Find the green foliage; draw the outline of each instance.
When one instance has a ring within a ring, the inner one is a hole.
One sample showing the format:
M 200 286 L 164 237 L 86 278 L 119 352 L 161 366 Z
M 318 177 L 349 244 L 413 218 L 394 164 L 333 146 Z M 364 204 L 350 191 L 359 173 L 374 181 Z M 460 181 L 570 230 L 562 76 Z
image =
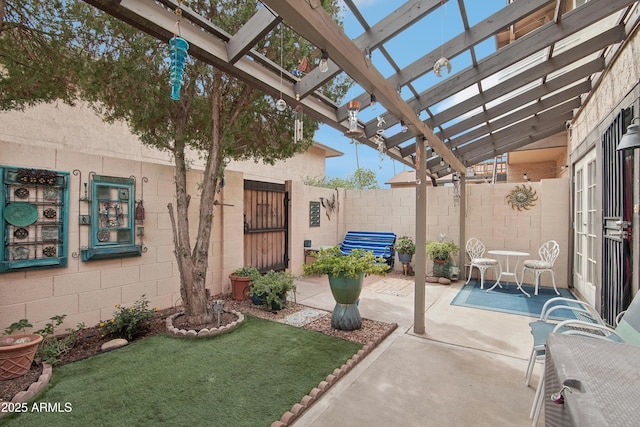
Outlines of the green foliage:
M 129 307 L 124 307 L 120 305 L 116 305 L 116 310 L 114 313 L 114 317 L 109 320 L 100 322 L 99 325 L 104 330 L 106 334 L 124 338 L 130 341 L 134 339 L 139 335 L 147 330 L 149 323 L 153 316 L 155 309 L 148 309 L 149 302 L 143 294 L 141 299 L 135 302 L 133 306 Z
M 15 322 L 10 325 L 4 330 L 3 335 L 10 335 L 18 331 L 20 331 L 24 332 L 25 329 L 28 328 L 32 327 L 33 325 L 29 323 L 27 319 L 22 319 L 16 322 Z
M 406 236 L 402 236 L 397 239 L 394 248 L 398 253 L 415 254 L 415 244 L 411 237 Z
M 431 241 L 426 243 L 426 253 L 432 260 L 436 260 L 445 261 L 449 259 L 451 255 L 455 255 L 459 250 L 458 246 L 451 241 Z
M 376 258 L 371 251 L 366 251 L 362 249 L 354 249 L 349 255 L 342 255 L 339 246 L 319 250 L 315 260 L 309 265 L 303 265 L 304 275 L 324 274 L 337 275 L 343 274 L 348 277 L 357 277 L 363 273 L 366 275 L 374 274 L 379 275 L 384 275 L 389 268 L 384 258 Z
M 60 361 L 60 357 L 73 347 L 81 331 L 85 327 L 84 323 L 79 323 L 76 328 L 66 328 L 66 335 L 54 336 L 55 328 L 60 326 L 67 315 L 57 315 L 50 318 L 50 322 L 45 325 L 43 329 L 34 332 L 43 336 L 43 340 L 37 351 L 36 357 L 49 364 L 55 365 Z
M 269 309 L 275 308 L 280 309 L 286 305 L 286 293 L 293 289 L 294 276 L 290 272 L 280 271 L 278 272 L 270 271 L 263 275 L 253 279 L 249 288 L 249 295 L 258 297 L 262 302 L 264 307 Z
M 331 188 L 343 188 L 351 190 L 380 189 L 379 188 L 376 175 L 373 170 L 365 168 L 358 168 L 354 173 L 343 178 L 313 177 L 303 177 L 302 180 L 304 184 L 312 186 Z
M 242 267 L 237 269 L 232 273 L 234 276 L 241 277 L 249 277 L 253 280 L 261 275 L 258 269 L 254 267 L 248 266 L 244 266 Z

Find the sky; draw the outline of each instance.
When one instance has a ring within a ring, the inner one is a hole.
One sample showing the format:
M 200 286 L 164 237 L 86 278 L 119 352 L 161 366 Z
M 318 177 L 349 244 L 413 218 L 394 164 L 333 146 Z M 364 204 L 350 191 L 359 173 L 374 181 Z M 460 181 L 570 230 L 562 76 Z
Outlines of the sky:
M 456 1 L 450 0 L 445 2 L 441 8 L 430 15 L 427 20 L 423 19 L 383 45 L 401 68 L 405 67 L 462 32 L 463 26 Z M 326 176 L 343 178 L 354 173 L 358 163 L 360 167 L 373 170 L 377 174 L 378 183 L 381 188 L 389 188 L 384 183 L 398 173 L 411 168 L 386 156 L 381 160 L 378 151 L 363 144 L 354 144 L 340 132 L 327 125 L 321 124 L 314 138 L 318 142 L 343 152 L 343 156 L 326 159 Z M 398 0 L 355 0 L 356 5 L 371 27 L 403 3 Z M 506 6 L 508 0 L 465 0 L 465 7 L 468 15 L 469 25 L 472 26 Z M 344 17 L 344 29 L 352 40 L 362 34 L 363 29 L 355 18 L 347 12 Z M 377 50 L 372 56 L 372 62 L 386 78 L 395 72 Z M 421 92 L 440 81 L 431 71 L 415 81 L 416 91 Z M 449 58 L 453 67 L 452 74 L 471 65 L 471 57 L 467 54 L 462 54 L 457 57 Z M 492 38 L 476 46 L 476 55 L 479 60 L 495 51 L 495 42 Z M 358 116 L 362 121 L 367 122 L 386 110 L 379 105 L 374 112 L 369 108 L 361 111 Z M 354 85 L 342 102 L 348 101 L 363 92 L 359 85 Z M 435 113 L 456 102 L 455 96 L 430 109 Z M 411 96 L 403 91 L 402 95 L 405 100 Z M 443 79 L 447 78 L 447 73 L 443 72 Z

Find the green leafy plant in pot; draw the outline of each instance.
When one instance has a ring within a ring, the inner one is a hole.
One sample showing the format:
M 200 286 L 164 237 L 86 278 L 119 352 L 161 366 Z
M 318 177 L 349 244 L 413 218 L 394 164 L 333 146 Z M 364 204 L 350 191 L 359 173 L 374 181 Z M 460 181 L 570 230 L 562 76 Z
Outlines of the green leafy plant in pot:
M 260 276 L 260 272 L 256 267 L 244 266 L 243 267 L 236 269 L 229 277 L 232 289 L 232 295 L 235 300 L 241 301 L 250 299 L 249 294 L 249 288 L 252 280 Z
M 310 265 L 303 265 L 304 275 L 327 274 L 332 293 L 336 302 L 332 315 L 331 326 L 336 329 L 343 330 L 353 330 L 362 328 L 362 320 L 356 303 L 361 293 L 364 277 L 371 274 L 384 275 L 389 268 L 384 259 L 375 257 L 372 252 L 361 249 L 354 249 L 348 256 L 341 253 L 338 246 L 320 250 L 315 260 Z
M 43 339 L 42 335 L 25 333 L 15 334 L 18 331 L 24 331 L 25 328 L 32 327 L 25 318 L 21 320 L 13 323 L 5 329 L 2 337 L 0 337 L 0 380 L 7 380 L 17 378 L 26 374 L 29 370 L 33 361 L 36 352 Z
M 459 247 L 451 241 L 442 240 L 440 241 L 429 241 L 426 245 L 426 255 L 433 260 L 434 264 L 433 272 L 435 277 L 447 277 L 449 266 L 452 265 L 451 260 L 451 256 L 458 253 Z
M 402 236 L 397 239 L 394 248 L 398 254 L 398 258 L 400 262 L 405 263 L 411 262 L 413 254 L 415 254 L 415 244 L 411 237 L 406 236 Z
M 249 294 L 255 304 L 260 305 L 268 310 L 275 311 L 279 310 L 285 307 L 286 303 L 286 294 L 293 289 L 294 277 L 291 273 L 283 271 L 276 272 L 270 271 L 263 275 L 253 279 L 249 288 Z

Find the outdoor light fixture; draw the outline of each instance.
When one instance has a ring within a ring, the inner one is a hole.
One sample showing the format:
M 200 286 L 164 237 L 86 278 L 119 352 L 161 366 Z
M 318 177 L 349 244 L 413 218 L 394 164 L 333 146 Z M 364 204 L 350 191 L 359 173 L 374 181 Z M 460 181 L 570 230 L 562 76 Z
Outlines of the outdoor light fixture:
M 523 178 L 526 180 L 528 180 L 528 176 L 526 172 L 523 174 Z
M 319 70 L 324 73 L 328 71 L 328 62 L 329 56 L 327 51 L 323 49 L 321 51 L 321 57 L 318 66 Z
M 448 165 L 447 168 L 447 172 L 451 172 L 451 170 L 452 170 L 450 165 Z
M 637 117 L 632 120 L 632 124 L 627 127 L 627 131 L 622 137 L 617 147 L 617 151 L 628 149 L 634 149 L 640 147 L 640 125 L 633 124 L 633 122 L 640 119 Z
M 440 166 L 444 166 L 445 163 L 443 159 L 441 159 L 440 162 Z
M 377 100 L 375 95 L 373 94 L 371 94 L 370 97 L 370 106 L 373 107 L 377 104 Z
M 407 132 L 408 129 L 404 121 L 402 120 L 400 121 L 401 127 L 401 133 L 403 133 Z

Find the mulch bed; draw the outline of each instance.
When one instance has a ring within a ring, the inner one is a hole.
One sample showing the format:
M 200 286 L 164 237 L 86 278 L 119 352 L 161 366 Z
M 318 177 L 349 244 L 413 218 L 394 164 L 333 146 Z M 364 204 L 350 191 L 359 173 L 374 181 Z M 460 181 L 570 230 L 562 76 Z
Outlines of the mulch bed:
M 303 326 L 306 329 L 318 331 L 328 335 L 337 337 L 362 344 L 375 343 L 387 336 L 397 325 L 363 319 L 363 328 L 353 331 L 341 331 L 330 328 L 330 313 Z M 63 355 L 58 366 L 84 359 L 103 352 L 101 346 L 114 337 L 103 336 L 100 329 L 96 327 L 82 329 L 78 334 L 78 338 L 73 348 Z M 308 307 L 288 301 L 286 308 L 276 312 L 272 312 L 255 305 L 250 301 L 235 301 L 228 295 L 223 296 L 217 295 L 213 299 L 225 299 L 225 310 L 230 309 L 261 318 L 274 321 L 283 321 L 285 317 Z M 42 365 L 34 360 L 30 371 L 23 376 L 12 380 L 0 381 L 0 402 L 9 401 L 18 393 L 27 389 L 39 377 L 42 370 Z M 177 308 L 171 308 L 156 312 L 153 319 L 149 323 L 149 329 L 137 339 L 142 339 L 160 333 L 166 333 L 165 318 L 181 310 Z M 234 321 L 236 316 L 222 316 L 222 325 Z M 201 328 L 208 327 L 217 327 L 217 325 L 196 325 Z M 197 329 L 194 324 L 189 326 L 193 329 Z

